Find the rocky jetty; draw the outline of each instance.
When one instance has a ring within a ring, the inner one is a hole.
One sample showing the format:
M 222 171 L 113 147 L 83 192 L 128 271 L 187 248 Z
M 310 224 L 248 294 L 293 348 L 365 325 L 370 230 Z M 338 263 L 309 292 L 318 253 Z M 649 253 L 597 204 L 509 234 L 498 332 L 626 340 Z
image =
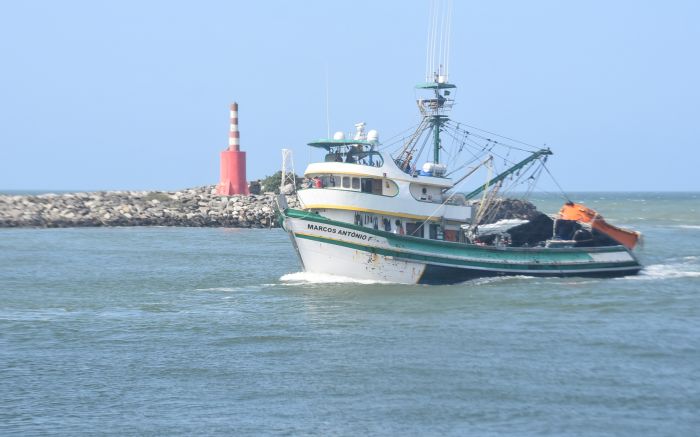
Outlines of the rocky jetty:
M 249 228 L 279 227 L 275 212 L 275 194 L 269 193 L 246 196 L 218 196 L 213 185 L 171 192 L 153 191 L 120 191 L 30 195 L 0 195 L 0 228 L 17 227 L 59 228 L 64 227 L 136 226 L 228 227 Z M 482 217 L 482 222 L 493 222 L 503 219 L 521 218 L 530 220 L 541 214 L 530 202 L 513 199 L 502 199 L 494 202 Z M 287 195 L 288 205 L 293 208 L 300 206 L 295 195 Z M 478 202 L 472 205 L 478 210 Z
M 258 228 L 278 226 L 274 207 L 275 195 L 271 193 L 247 196 L 216 196 L 214 185 L 172 192 L 150 191 L 119 191 L 32 195 L 0 195 L 0 227 L 40 227 L 44 228 L 114 226 L 165 226 Z M 287 196 L 290 208 L 298 205 L 296 196 Z

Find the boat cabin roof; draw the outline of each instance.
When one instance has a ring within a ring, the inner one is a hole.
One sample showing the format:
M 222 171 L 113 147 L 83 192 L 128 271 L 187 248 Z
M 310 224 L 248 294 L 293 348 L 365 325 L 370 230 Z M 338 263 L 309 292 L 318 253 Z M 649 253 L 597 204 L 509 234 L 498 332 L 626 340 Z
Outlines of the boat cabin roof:
M 374 147 L 378 143 L 375 141 L 360 140 L 346 139 L 339 140 L 331 139 L 320 139 L 307 144 L 312 147 L 323 148 L 329 151 L 333 148 L 341 146 L 348 146 L 361 145 L 366 146 L 370 148 Z
M 420 83 L 415 86 L 416 89 L 449 89 L 456 88 L 456 85 L 444 82 L 428 82 L 424 83 Z

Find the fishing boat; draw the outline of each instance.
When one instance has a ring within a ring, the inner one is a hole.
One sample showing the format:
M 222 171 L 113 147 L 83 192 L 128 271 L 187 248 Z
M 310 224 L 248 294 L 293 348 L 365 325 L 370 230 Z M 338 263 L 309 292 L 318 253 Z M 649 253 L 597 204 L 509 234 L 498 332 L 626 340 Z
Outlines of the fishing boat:
M 609 224 L 596 211 L 567 199 L 558 214 L 534 213 L 527 217 L 501 217 L 504 195 L 515 190 L 531 193 L 543 171 L 551 175 L 545 164 L 553 152 L 547 147 L 538 148 L 449 119 L 456 88 L 449 80 L 442 63 L 426 74 L 426 81 L 416 86 L 416 102 L 421 116 L 417 126 L 383 143 L 376 130 L 365 131 L 365 123 L 357 123 L 353 133 L 336 132 L 332 137 L 311 141 L 308 146 L 322 154 L 320 160 L 309 164 L 304 173 L 305 182 L 297 192 L 300 208 L 289 208 L 284 197 L 279 196 L 279 214 L 283 229 L 289 234 L 304 271 L 329 274 L 365 280 L 410 284 L 435 284 L 456 283 L 479 277 L 504 275 L 609 277 L 637 274 L 642 267 L 633 252 L 641 234 Z M 472 187 L 469 191 L 461 188 L 470 183 Z

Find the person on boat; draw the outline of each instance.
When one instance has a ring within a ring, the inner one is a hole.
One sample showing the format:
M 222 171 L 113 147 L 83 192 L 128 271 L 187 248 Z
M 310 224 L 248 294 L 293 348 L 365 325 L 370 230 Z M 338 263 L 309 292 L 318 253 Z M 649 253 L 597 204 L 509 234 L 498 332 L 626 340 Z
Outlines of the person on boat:
M 323 188 L 323 183 L 321 179 L 317 176 L 314 176 L 313 181 L 314 187 L 317 188 Z
M 391 223 L 389 219 L 387 218 L 383 218 L 382 221 L 384 231 L 389 232 L 391 231 Z
M 403 228 L 401 224 L 401 221 L 397 219 L 395 223 L 396 226 L 394 230 L 394 233 L 400 235 L 405 235 L 404 229 Z

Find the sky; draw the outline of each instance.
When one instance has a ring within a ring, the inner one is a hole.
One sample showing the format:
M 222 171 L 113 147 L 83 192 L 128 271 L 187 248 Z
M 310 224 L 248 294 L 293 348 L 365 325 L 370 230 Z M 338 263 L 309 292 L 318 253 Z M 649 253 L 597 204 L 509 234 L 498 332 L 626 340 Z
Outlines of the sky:
M 239 102 L 242 149 L 248 153 L 248 179 L 258 179 L 280 169 L 282 147 L 293 150 L 296 171 L 301 172 L 313 156 L 305 143 L 326 135 L 326 98 L 331 131 L 351 131 L 355 122 L 364 121 L 384 139 L 418 123 L 414 84 L 424 81 L 429 9 L 429 0 L 411 1 L 122 1 L 41 1 L 2 2 L 0 17 L 0 190 L 47 190 L 176 189 L 218 183 L 219 152 L 227 146 L 230 102 Z M 537 145 L 547 144 L 554 152 L 548 167 L 567 191 L 700 191 L 700 1 L 589 1 L 583 2 L 498 0 L 485 2 L 455 0 L 450 53 L 450 81 L 459 86 L 452 119 Z

